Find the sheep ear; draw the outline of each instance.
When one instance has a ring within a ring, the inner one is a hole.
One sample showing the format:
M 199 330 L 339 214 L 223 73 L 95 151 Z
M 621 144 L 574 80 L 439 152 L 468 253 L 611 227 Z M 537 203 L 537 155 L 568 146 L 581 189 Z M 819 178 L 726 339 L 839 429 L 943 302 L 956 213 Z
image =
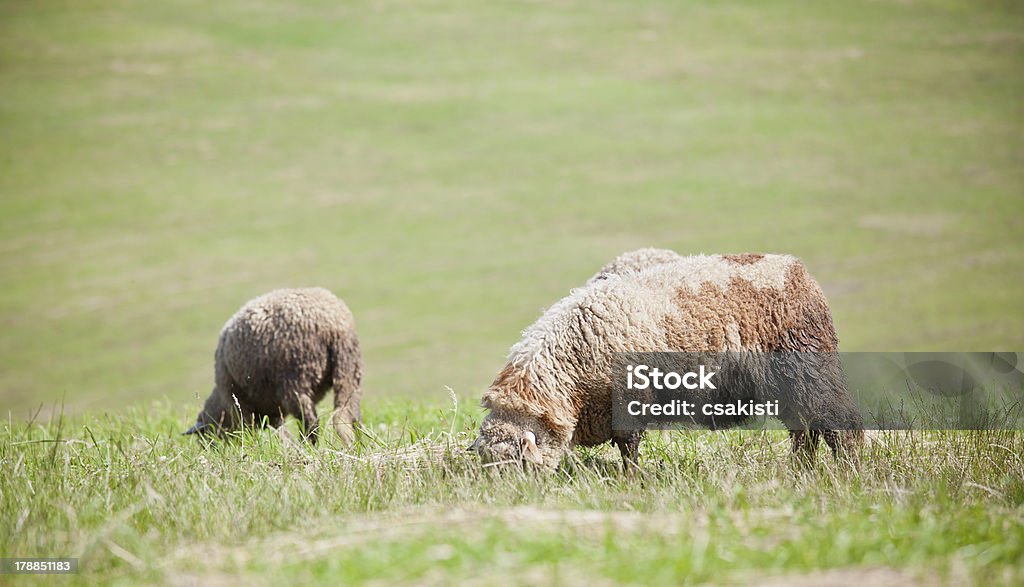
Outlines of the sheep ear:
M 190 435 L 199 433 L 203 432 L 206 426 L 204 425 L 200 425 L 197 421 L 197 423 L 193 425 L 190 429 L 183 433 L 183 435 Z
M 521 439 L 523 458 L 528 461 L 539 465 L 543 464 L 543 459 L 539 449 L 536 443 L 536 437 L 531 431 L 525 431 Z

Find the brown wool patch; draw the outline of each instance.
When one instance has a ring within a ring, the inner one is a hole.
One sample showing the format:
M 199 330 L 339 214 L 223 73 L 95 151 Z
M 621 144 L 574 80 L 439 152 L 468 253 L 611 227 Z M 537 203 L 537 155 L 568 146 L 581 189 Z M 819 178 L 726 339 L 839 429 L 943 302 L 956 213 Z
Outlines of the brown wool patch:
M 797 263 L 788 268 L 783 292 L 772 288 L 757 288 L 749 280 L 733 277 L 725 290 L 710 283 L 703 283 L 696 293 L 685 287 L 678 288 L 675 295 L 678 311 L 666 316 L 662 324 L 670 350 L 689 352 L 720 352 L 729 348 L 730 331 L 738 334 L 743 349 L 765 351 L 809 351 L 828 352 L 837 350 L 838 345 L 829 309 L 823 294 L 802 265 Z
M 817 282 L 811 277 L 802 264 L 794 264 L 787 272 L 785 295 L 788 300 L 794 325 L 786 334 L 782 350 L 809 352 L 838 352 L 838 338 L 835 331 L 831 313 L 826 297 Z
M 765 257 L 765 255 L 760 253 L 741 253 L 743 254 L 722 255 L 722 259 L 731 263 L 739 265 L 750 265 L 756 263 Z
M 573 419 L 569 414 L 574 411 L 570 406 L 539 393 L 535 386 L 530 382 L 525 372 L 508 363 L 498 375 L 490 387 L 485 393 L 482 402 L 484 407 L 492 410 L 500 408 L 537 417 L 554 432 L 564 435 L 567 427 L 571 427 Z

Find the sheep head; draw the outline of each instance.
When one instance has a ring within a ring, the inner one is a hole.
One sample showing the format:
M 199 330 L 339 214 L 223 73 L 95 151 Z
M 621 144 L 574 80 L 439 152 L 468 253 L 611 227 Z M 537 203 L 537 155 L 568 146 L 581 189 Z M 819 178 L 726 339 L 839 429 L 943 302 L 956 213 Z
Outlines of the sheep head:
M 480 457 L 485 467 L 499 467 L 513 464 L 533 469 L 555 471 L 566 451 L 566 443 L 562 442 L 553 434 L 536 418 L 495 409 L 482 422 L 479 436 L 471 447 Z
M 183 433 L 183 435 L 221 433 L 234 429 L 235 425 L 237 408 L 224 397 L 224 395 L 215 388 L 204 404 L 203 409 L 199 412 L 196 422 L 190 429 Z

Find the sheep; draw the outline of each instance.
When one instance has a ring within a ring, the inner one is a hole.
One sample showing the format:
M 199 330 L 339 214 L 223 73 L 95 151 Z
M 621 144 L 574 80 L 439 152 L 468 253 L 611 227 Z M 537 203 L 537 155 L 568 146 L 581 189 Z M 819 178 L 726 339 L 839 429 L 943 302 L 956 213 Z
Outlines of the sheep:
M 311 444 L 315 444 L 319 427 L 316 406 L 330 388 L 334 389 L 334 408 L 332 420 L 335 431 L 345 444 L 354 444 L 360 413 L 362 358 L 353 316 L 344 302 L 324 288 L 277 289 L 251 300 L 226 322 L 220 334 L 215 354 L 215 385 L 195 423 L 185 434 L 214 432 L 222 433 L 247 425 L 280 427 L 288 414 L 300 419 L 303 435 Z
M 620 276 L 636 273 L 658 265 L 677 261 L 683 257 L 671 249 L 643 248 L 621 254 L 604 266 L 586 282 L 585 286 L 591 285 L 599 281 L 607 279 L 611 276 L 616 275 Z
M 620 275 L 609 274 L 573 292 L 546 310 L 511 349 L 506 363 L 483 396 L 481 403 L 488 411 L 473 447 L 486 465 L 508 462 L 532 463 L 542 469 L 553 470 L 574 445 L 593 446 L 610 440 L 619 448 L 625 467 L 635 466 L 643 433 L 612 430 L 613 358 L 619 352 L 662 352 L 713 353 L 735 351 L 812 353 L 823 358 L 822 381 L 806 383 L 797 408 L 779 416 L 790 430 L 793 453 L 810 454 L 822 435 L 837 456 L 862 439 L 862 422 L 847 392 L 838 361 L 838 341 L 825 295 L 800 261 L 793 256 L 751 253 L 735 255 L 688 256 Z M 722 423 L 703 422 L 715 428 L 738 424 L 740 420 Z

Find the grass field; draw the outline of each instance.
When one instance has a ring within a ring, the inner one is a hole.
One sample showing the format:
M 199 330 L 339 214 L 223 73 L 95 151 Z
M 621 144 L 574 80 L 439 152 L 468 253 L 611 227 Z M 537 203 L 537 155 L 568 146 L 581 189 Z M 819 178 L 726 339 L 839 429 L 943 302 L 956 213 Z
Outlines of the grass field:
M 619 251 L 659 245 L 685 253 L 760 250 L 800 255 L 826 289 L 845 351 L 1020 350 L 1024 335 L 1024 5 L 1007 1 L 502 1 L 401 0 L 378 2 L 17 0 L 0 3 L 0 404 L 9 417 L 0 437 L 0 556 L 81 554 L 84 582 L 228 583 L 236 571 L 254 582 L 294 581 L 651 583 L 764 582 L 792 585 L 928 582 L 1015 583 L 1023 566 L 1021 435 L 892 435 L 853 472 L 827 461 L 814 471 L 793 470 L 775 433 L 664 435 L 647 447 L 642 487 L 607 467 L 610 452 L 579 453 L 580 465 L 554 479 L 492 479 L 461 451 L 482 414 L 474 404 L 525 326 Z M 220 326 L 243 302 L 276 286 L 325 285 L 345 299 L 356 315 L 366 359 L 364 415 L 381 437 L 353 456 L 330 447 L 291 447 L 269 432 L 208 450 L 175 434 L 189 425 L 212 383 L 212 354 Z M 462 401 L 455 421 L 447 385 Z
M 8 518 L 0 528 L 0 552 L 80 556 L 82 583 L 247 584 L 348 584 L 365 582 L 435 584 L 736 584 L 799 585 L 1018 584 L 1024 577 L 1024 435 L 1017 433 L 884 434 L 865 454 L 858 470 L 824 458 L 808 470 L 788 461 L 788 439 L 780 432 L 668 433 L 652 438 L 643 451 L 643 473 L 635 480 L 620 474 L 613 449 L 580 451 L 554 478 L 483 473 L 476 458 L 466 454 L 477 411 L 379 399 L 371 404 L 366 423 L 373 434 L 361 452 L 340 451 L 331 435 L 314 450 L 268 432 L 207 448 L 176 435 L 188 414 L 161 404 L 111 417 L 87 417 L 72 425 L 5 426 L 0 452 L 5 474 L 0 505 Z

